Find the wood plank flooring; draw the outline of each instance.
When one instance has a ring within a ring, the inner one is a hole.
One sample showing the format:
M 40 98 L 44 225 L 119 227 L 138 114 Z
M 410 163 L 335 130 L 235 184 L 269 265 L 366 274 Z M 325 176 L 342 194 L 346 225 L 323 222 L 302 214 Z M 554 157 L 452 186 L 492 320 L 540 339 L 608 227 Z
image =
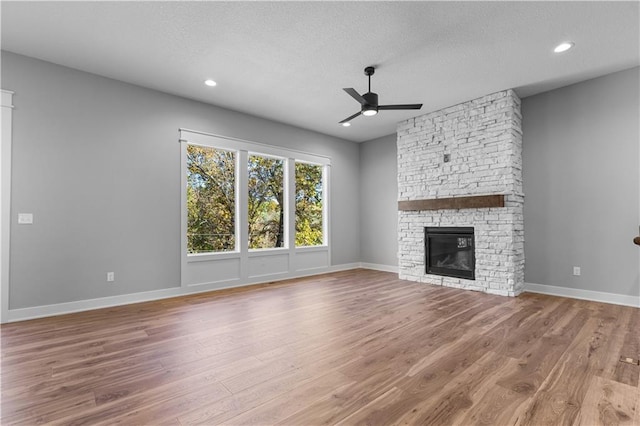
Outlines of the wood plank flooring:
M 203 424 L 292 425 L 357 424 L 484 425 L 640 425 L 640 366 L 620 363 L 620 356 L 640 359 L 640 309 L 532 294 L 509 298 L 401 281 L 394 274 L 365 270 L 355 270 L 240 289 L 236 289 L 3 325 L 1 332 L 1 425 L 21 424 L 104 425 L 120 424 L 179 425 Z

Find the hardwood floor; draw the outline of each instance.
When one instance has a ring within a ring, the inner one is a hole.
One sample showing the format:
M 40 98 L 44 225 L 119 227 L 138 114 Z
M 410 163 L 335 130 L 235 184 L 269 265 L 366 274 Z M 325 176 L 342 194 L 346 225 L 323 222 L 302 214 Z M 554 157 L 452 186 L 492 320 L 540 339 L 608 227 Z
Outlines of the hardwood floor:
M 1 326 L 1 424 L 119 424 L 186 425 L 190 424 L 311 425 L 329 424 L 512 425 L 555 425 L 640 424 L 639 366 L 620 362 L 620 357 L 640 358 L 640 309 L 531 294 L 510 298 L 400 281 L 394 274 L 365 270 L 355 270 L 255 287 L 217 292 L 10 324 Z

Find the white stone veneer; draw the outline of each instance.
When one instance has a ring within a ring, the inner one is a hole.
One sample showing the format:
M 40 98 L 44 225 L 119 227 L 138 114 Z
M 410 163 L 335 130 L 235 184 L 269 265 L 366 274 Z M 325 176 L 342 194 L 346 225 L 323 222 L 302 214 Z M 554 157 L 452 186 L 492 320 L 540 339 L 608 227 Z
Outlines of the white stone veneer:
M 400 211 L 398 216 L 399 262 L 399 276 L 403 279 L 509 296 L 518 295 L 524 288 L 524 242 L 522 176 L 522 141 L 520 100 L 513 90 L 506 90 L 398 123 L 398 197 L 399 201 L 482 195 L 505 194 L 505 208 L 414 211 Z M 424 230 L 425 226 L 474 226 L 476 267 L 474 280 L 425 274 Z M 444 154 L 450 154 L 450 162 L 444 162 Z

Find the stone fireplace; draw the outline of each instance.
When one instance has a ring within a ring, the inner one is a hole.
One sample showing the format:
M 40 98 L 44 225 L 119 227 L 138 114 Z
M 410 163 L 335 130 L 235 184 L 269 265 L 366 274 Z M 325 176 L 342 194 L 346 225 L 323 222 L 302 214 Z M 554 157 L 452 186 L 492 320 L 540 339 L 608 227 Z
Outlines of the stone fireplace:
M 415 281 L 509 296 L 518 295 L 524 288 L 524 242 L 522 176 L 521 163 L 522 139 L 520 101 L 513 90 L 507 90 L 401 122 L 398 126 L 398 186 L 399 214 L 398 218 L 399 266 L 399 278 Z

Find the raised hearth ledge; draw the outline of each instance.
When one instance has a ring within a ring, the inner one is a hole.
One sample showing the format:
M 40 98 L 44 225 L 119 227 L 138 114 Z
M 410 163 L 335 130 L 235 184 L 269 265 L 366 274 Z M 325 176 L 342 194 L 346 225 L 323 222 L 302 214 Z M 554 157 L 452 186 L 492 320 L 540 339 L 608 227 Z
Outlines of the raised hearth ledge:
M 439 210 L 450 209 L 461 209 L 484 208 L 504 207 L 505 206 L 503 193 L 498 195 L 488 195 L 476 196 L 456 197 L 431 199 L 413 200 L 398 201 L 398 209 L 401 211 Z

